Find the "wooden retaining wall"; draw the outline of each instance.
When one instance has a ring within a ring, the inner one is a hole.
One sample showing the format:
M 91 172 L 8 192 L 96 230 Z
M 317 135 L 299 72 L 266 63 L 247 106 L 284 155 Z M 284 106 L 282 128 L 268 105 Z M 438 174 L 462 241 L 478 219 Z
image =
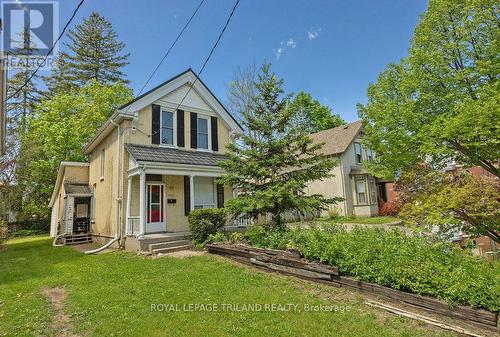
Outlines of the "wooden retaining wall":
M 497 328 L 498 313 L 463 306 L 451 307 L 445 302 L 438 299 L 405 292 L 371 283 L 357 280 L 351 277 L 341 276 L 338 267 L 330 266 L 315 262 L 310 262 L 302 258 L 297 251 L 287 251 L 259 248 L 242 245 L 231 245 L 214 244 L 205 246 L 210 253 L 228 257 L 248 265 L 254 266 L 269 271 L 274 271 L 338 287 L 346 287 L 388 298 L 425 311 L 455 318 L 491 330 Z

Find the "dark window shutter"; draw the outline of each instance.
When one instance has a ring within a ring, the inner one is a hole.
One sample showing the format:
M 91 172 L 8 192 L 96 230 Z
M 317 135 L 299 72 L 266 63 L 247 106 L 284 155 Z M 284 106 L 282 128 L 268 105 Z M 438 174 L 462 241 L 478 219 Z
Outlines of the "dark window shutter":
M 190 141 L 191 145 L 190 146 L 195 149 L 197 148 L 197 114 L 192 112 L 190 114 Z
M 151 140 L 152 144 L 160 144 L 160 139 L 161 135 L 160 128 L 160 106 L 158 105 L 153 104 L 152 107 L 152 121 L 151 136 Z
M 224 206 L 224 186 L 221 184 L 217 184 L 217 207 L 219 208 L 223 208 Z
M 185 212 L 185 216 L 188 216 L 190 212 L 191 203 L 190 198 L 190 177 L 188 176 L 184 176 L 184 200 Z
M 177 110 L 177 146 L 182 147 L 186 146 L 184 141 L 185 137 L 184 135 L 185 133 L 184 118 L 184 111 L 182 110 Z
M 218 128 L 217 117 L 213 117 L 212 115 L 211 120 L 211 130 L 212 146 L 212 150 L 214 151 L 218 151 Z

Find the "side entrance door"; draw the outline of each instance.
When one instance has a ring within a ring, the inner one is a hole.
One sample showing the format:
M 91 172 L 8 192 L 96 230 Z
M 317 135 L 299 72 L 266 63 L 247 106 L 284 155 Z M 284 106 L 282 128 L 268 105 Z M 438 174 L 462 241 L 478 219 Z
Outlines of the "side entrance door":
M 146 187 L 146 233 L 162 232 L 166 231 L 166 224 L 164 210 L 164 184 L 154 183 L 148 183 Z

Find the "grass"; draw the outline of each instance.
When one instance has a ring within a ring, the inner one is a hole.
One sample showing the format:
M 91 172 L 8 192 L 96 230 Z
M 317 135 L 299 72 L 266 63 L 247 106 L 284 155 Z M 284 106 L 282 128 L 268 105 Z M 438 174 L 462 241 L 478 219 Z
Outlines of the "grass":
M 322 221 L 326 221 L 334 223 L 346 223 L 369 224 L 384 224 L 391 223 L 401 220 L 397 217 L 383 216 L 370 217 L 352 216 L 338 216 L 333 218 L 323 218 Z
M 68 247 L 52 247 L 48 237 L 13 238 L 0 253 L 0 336 L 46 336 L 57 335 L 57 331 L 50 331 L 51 311 L 43 292 L 43 288 L 62 286 L 66 291 L 65 310 L 71 317 L 77 334 L 87 336 L 221 336 L 331 336 L 333 330 L 337 336 L 428 336 L 433 335 L 450 336 L 445 332 L 432 329 L 418 322 L 403 318 L 388 315 L 363 305 L 361 297 L 357 297 L 345 290 L 307 282 L 288 277 L 265 274 L 233 263 L 216 256 L 206 255 L 181 259 L 166 257 L 155 259 L 140 257 L 133 253 L 117 252 L 88 256 Z M 154 312 L 149 308 L 155 303 L 184 305 L 189 303 L 218 304 L 297 304 L 300 309 L 306 305 L 339 305 L 350 309 L 343 312 L 268 312 L 230 311 L 204 312 L 200 311 Z

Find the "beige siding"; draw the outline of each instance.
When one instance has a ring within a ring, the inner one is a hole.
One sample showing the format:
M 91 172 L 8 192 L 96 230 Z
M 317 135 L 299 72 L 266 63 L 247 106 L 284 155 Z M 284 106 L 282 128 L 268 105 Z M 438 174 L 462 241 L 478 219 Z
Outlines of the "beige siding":
M 115 176 L 116 168 L 117 150 L 116 152 L 117 130 L 115 129 L 90 153 L 89 184 L 91 187 L 95 185 L 94 195 L 95 201 L 95 222 L 92 226 L 92 231 L 94 235 L 114 236 L 116 225 L 116 184 L 120 181 Z M 101 179 L 100 168 L 101 153 L 102 149 L 105 149 L 104 179 Z

